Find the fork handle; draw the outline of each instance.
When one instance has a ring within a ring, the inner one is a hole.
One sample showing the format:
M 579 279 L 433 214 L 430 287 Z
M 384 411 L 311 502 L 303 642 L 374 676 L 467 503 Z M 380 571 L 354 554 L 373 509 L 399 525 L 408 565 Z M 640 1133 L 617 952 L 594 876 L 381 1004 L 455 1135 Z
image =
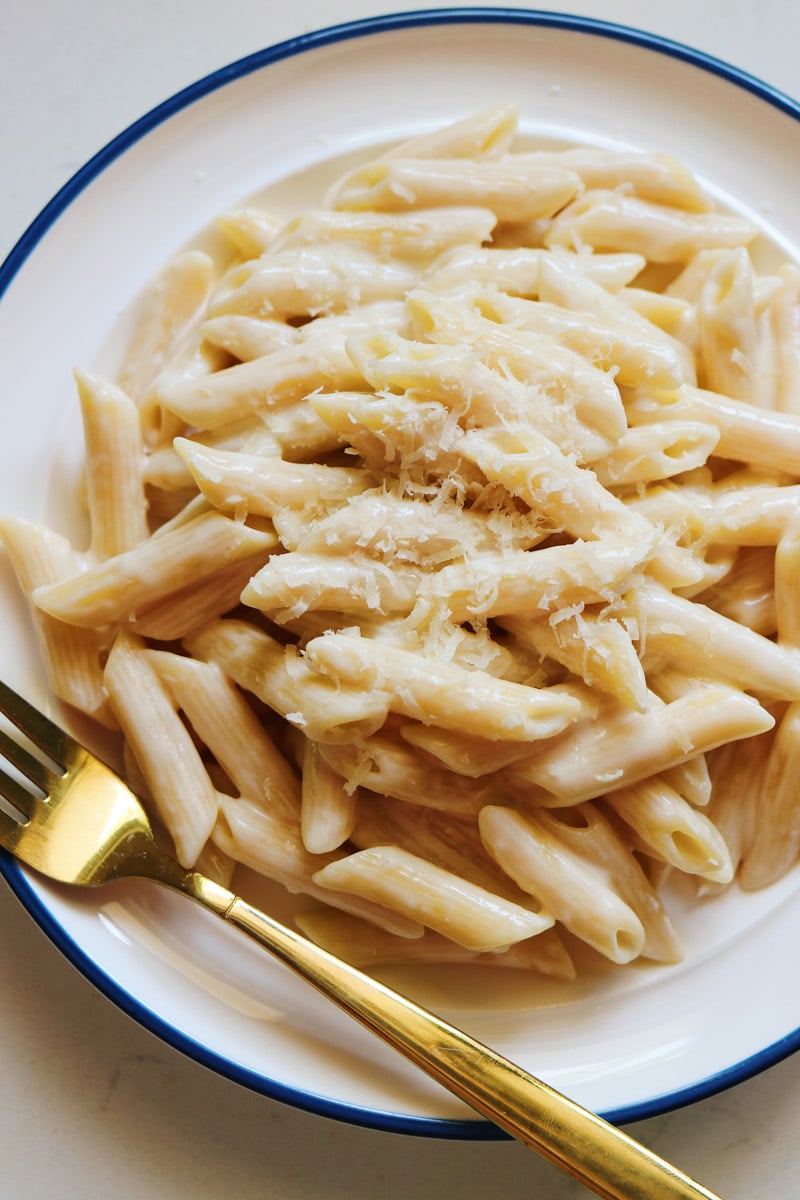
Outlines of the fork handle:
M 577 1104 L 484 1045 L 407 998 L 356 969 L 236 897 L 224 913 L 225 919 L 258 942 L 357 1020 L 486 1117 L 606 1200 L 721 1200 L 715 1195 L 601 1118 Z

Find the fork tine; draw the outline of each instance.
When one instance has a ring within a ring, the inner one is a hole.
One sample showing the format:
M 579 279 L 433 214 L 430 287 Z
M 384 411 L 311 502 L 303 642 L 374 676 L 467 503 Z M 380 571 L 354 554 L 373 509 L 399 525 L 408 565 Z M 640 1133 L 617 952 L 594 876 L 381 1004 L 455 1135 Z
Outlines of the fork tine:
M 62 767 L 68 762 L 73 740 L 68 734 L 4 683 L 0 680 L 0 711 L 36 746 Z
M 2 809 L 0 809 L 0 846 L 13 853 L 14 853 L 20 834 L 24 827 L 23 823 L 8 814 Z
M 36 786 L 44 792 L 48 792 L 52 787 L 56 778 L 52 771 L 43 763 L 26 750 L 0 727 L 0 757 L 4 757 Z
M 0 796 L 4 797 L 20 814 L 30 819 L 37 804 L 37 799 L 26 787 L 13 777 L 0 769 Z M 14 825 L 19 825 L 19 822 L 0 810 L 5 821 L 13 821 Z

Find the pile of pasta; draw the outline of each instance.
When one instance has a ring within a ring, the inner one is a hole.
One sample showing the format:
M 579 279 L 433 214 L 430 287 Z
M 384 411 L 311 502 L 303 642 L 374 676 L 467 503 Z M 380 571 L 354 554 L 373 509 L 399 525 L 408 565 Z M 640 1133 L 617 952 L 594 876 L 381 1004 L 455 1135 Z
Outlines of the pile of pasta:
M 52 687 L 62 700 L 124 736 L 128 776 L 170 835 L 181 863 L 228 882 L 239 863 L 309 898 L 296 920 L 309 935 L 358 964 L 480 962 L 574 978 L 576 957 L 676 962 L 681 944 L 660 894 L 668 877 L 692 880 L 698 903 L 732 883 L 759 889 L 789 872 L 799 855 L 800 811 L 795 784 L 800 758 L 800 273 L 793 263 L 759 271 L 752 222 L 715 206 L 687 170 L 664 154 L 592 148 L 539 149 L 520 142 L 516 108 L 500 107 L 399 145 L 343 175 L 315 209 L 284 220 L 247 205 L 220 218 L 228 259 L 195 249 L 179 252 L 150 287 L 116 378 L 76 371 L 86 442 L 85 494 L 92 542 L 78 549 L 58 532 L 9 516 L 0 531 L 35 620 Z

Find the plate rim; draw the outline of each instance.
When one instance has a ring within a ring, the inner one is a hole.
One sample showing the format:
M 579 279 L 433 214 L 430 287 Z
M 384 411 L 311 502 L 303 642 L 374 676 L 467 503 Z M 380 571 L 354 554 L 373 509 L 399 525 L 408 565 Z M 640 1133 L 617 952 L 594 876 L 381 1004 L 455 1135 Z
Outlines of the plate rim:
M 378 15 L 326 26 L 271 45 L 229 62 L 172 94 L 137 118 L 90 157 L 55 193 L 22 233 L 0 266 L 0 300 L 36 246 L 69 206 L 97 176 L 147 134 L 200 99 L 244 77 L 283 60 L 336 43 L 378 34 L 435 25 L 503 24 L 564 30 L 626 43 L 680 61 L 717 76 L 800 122 L 800 102 L 749 72 L 687 44 L 621 23 L 545 10 L 487 6 L 460 6 L 452 8 L 431 8 Z M 480 1117 L 460 1119 L 398 1114 L 342 1101 L 275 1080 L 235 1062 L 197 1041 L 135 997 L 98 965 L 56 919 L 31 884 L 21 863 L 0 849 L 0 873 L 33 920 L 68 961 L 114 1005 L 160 1039 L 199 1064 L 255 1092 L 304 1111 L 379 1131 L 443 1139 L 506 1140 L 510 1136 Z M 800 1049 L 800 1024 L 795 1030 L 739 1061 L 682 1088 L 603 1112 L 605 1119 L 619 1125 L 658 1116 L 715 1095 L 766 1070 Z

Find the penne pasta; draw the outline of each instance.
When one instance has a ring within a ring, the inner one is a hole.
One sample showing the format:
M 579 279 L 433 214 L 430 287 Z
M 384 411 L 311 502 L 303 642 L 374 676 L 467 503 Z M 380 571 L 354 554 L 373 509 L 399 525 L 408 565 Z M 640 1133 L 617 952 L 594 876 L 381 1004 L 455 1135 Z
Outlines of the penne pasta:
M 227 619 L 211 624 L 185 641 L 185 647 L 193 656 L 219 664 L 240 687 L 254 695 L 314 740 L 334 742 L 369 736 L 382 726 L 388 713 L 388 696 L 378 691 L 370 693 L 338 687 L 311 671 L 293 646 L 285 646 L 261 630 L 243 621 Z
M 219 807 L 217 795 L 196 747 L 178 714 L 176 705 L 158 674 L 141 640 L 121 632 L 115 640 L 105 667 L 104 681 L 117 721 L 139 766 L 156 809 L 174 842 L 179 861 L 186 867 L 192 867 L 213 832 Z M 159 739 L 150 737 L 153 722 L 158 723 Z
M 719 884 L 729 884 L 733 877 L 733 866 L 725 841 L 707 816 L 691 806 L 676 791 L 663 781 L 646 780 L 627 788 L 617 789 L 608 796 L 606 804 L 638 834 L 647 848 L 666 863 L 687 874 L 695 875 Z
M 247 799 L 219 795 L 219 818 L 214 831 L 214 843 L 222 851 L 253 870 L 278 882 L 293 893 L 301 893 L 323 901 L 353 915 L 363 917 L 403 939 L 421 937 L 425 929 L 419 921 L 384 905 L 336 888 L 328 888 L 317 883 L 313 876 L 321 869 L 321 863 L 331 864 L 337 861 L 335 853 L 320 857 L 309 853 L 302 844 L 299 821 L 288 821 L 271 814 L 261 806 Z
M 361 247 L 383 258 L 421 260 L 436 259 L 453 247 L 479 246 L 490 240 L 496 221 L 495 214 L 483 207 L 450 206 L 439 208 L 398 213 L 351 212 L 324 209 L 305 213 L 287 223 L 277 239 L 277 248 L 284 249 L 305 246 L 319 246 L 330 242 Z
M 126 774 L 171 838 L 181 863 L 245 891 L 259 874 L 315 904 L 296 921 L 318 941 L 368 968 L 416 963 L 514 967 L 568 982 L 599 963 L 676 962 L 682 951 L 668 909 L 686 915 L 692 896 L 769 886 L 800 859 L 800 810 L 793 795 L 800 741 L 800 634 L 796 585 L 800 496 L 800 268 L 777 260 L 765 272 L 752 221 L 720 209 L 688 170 L 665 154 L 523 140 L 516 106 L 502 105 L 366 155 L 305 212 L 283 215 L 247 202 L 221 215 L 213 240 L 221 265 L 200 249 L 179 252 L 141 296 L 115 369 L 74 373 L 84 430 L 86 549 L 40 523 L 4 517 L 0 535 L 32 617 L 51 687 L 60 699 L 120 734 Z
M 95 629 L 79 629 L 33 607 L 33 621 L 49 686 L 58 698 L 106 726 L 116 727 L 116 720 L 109 707 L 103 679 L 103 661 L 111 642 L 108 631 Z M 38 587 L 57 583 L 78 573 L 81 565 L 80 560 L 67 539 L 44 526 L 4 516 L 0 521 L 0 534 L 21 591 L 28 601 Z
M 148 661 L 168 687 L 179 710 L 183 712 L 197 735 L 223 769 L 238 793 L 259 804 L 281 819 L 295 820 L 301 811 L 301 793 L 297 776 L 241 693 L 219 666 L 165 651 L 150 650 L 145 652 Z
M 545 913 L 538 914 L 507 901 L 406 851 L 393 846 L 384 846 L 356 852 L 348 857 L 326 865 L 315 873 L 314 881 L 322 887 L 346 891 L 399 912 L 448 937 L 457 943 L 475 951 L 498 950 L 525 940 L 551 927 L 554 921 Z
M 469 671 L 444 663 L 434 665 L 421 656 L 364 638 L 334 633 L 313 639 L 306 647 L 305 659 L 317 672 L 338 682 L 358 688 L 377 689 L 388 695 L 390 710 L 415 719 L 460 731 L 482 733 L 490 738 L 527 741 L 550 737 L 562 730 L 578 716 L 579 705 L 573 696 L 548 689 L 536 689 L 504 681 L 477 670 Z
M 598 814 L 590 815 L 586 827 L 571 829 L 545 815 L 525 816 L 507 808 L 486 806 L 479 819 L 481 836 L 488 850 L 523 889 L 532 893 L 544 906 L 555 905 L 551 910 L 568 930 L 614 963 L 624 964 L 644 953 L 647 947 L 648 935 L 641 917 L 608 877 L 607 863 L 596 861 L 595 855 L 585 856 L 577 848 L 596 832 L 605 833 Z M 631 859 L 628 866 L 638 873 L 635 885 L 643 908 L 653 895 L 642 872 Z M 674 957 L 677 949 L 673 938 L 667 936 L 664 957 Z M 672 933 L 667 924 L 665 933 Z
M 207 578 L 231 563 L 261 553 L 265 559 L 278 542 L 274 534 L 264 533 L 215 512 L 199 516 L 185 525 L 108 559 L 67 580 L 37 587 L 32 594 L 33 601 L 39 608 L 63 621 L 83 627 L 101 626 L 131 619 L 137 610 L 203 578 Z
M 138 414 L 134 404 L 118 387 L 84 372 L 75 372 L 81 406 L 87 455 L 87 498 L 91 530 L 91 552 L 102 560 L 130 549 L 146 539 L 148 532 L 143 476 L 143 446 Z
M 609 705 L 600 723 L 589 712 L 562 735 L 506 770 L 507 778 L 521 787 L 532 784 L 553 798 L 538 796 L 539 802 L 557 808 L 598 797 L 674 767 L 725 742 L 752 737 L 773 727 L 774 719 L 756 700 L 733 687 L 709 685 L 692 690 L 666 704 L 653 703 L 647 711 L 641 713 L 628 707 Z
M 579 176 L 569 168 L 540 161 L 534 156 L 515 154 L 497 158 L 417 158 L 392 156 L 372 162 L 352 172 L 339 183 L 329 197 L 332 208 L 358 211 L 371 209 L 391 212 L 464 203 L 489 208 L 500 221 L 528 221 L 552 216 L 583 191 Z
M 191 250 L 174 256 L 153 282 L 144 295 L 136 324 L 117 376 L 119 387 L 137 403 L 143 399 L 152 383 L 173 357 L 189 330 L 202 316 L 211 291 L 214 277 L 213 263 L 209 256 L 199 251 Z
M 713 212 L 690 212 L 621 192 L 600 189 L 587 191 L 558 215 L 544 237 L 547 247 L 561 246 L 571 249 L 590 247 L 596 251 L 641 253 L 649 262 L 660 263 L 683 262 L 705 250 L 726 249 L 749 244 L 757 234 L 756 227 L 741 217 Z

